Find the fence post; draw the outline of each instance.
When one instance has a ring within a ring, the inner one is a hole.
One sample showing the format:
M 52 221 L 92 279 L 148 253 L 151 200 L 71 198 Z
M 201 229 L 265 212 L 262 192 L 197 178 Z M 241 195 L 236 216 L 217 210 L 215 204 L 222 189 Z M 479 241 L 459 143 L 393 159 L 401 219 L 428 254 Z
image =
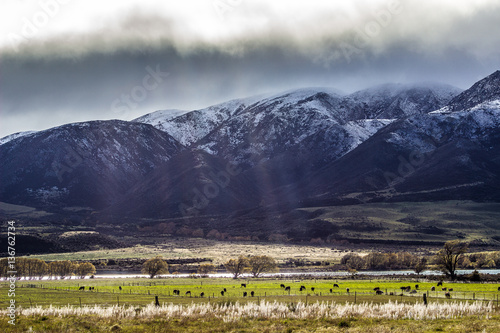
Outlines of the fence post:
M 356 305 L 357 293 L 355 290 L 354 297 L 354 302 Z
M 79 297 L 79 301 L 80 307 L 81 309 L 81 297 Z
M 158 296 L 155 296 L 155 306 L 158 306 L 156 307 L 160 306 L 158 298 Z
M 424 292 L 423 297 L 423 301 L 426 306 L 427 306 L 427 296 Z
M 117 305 L 119 306 L 120 305 L 119 302 L 119 296 L 117 296 Z

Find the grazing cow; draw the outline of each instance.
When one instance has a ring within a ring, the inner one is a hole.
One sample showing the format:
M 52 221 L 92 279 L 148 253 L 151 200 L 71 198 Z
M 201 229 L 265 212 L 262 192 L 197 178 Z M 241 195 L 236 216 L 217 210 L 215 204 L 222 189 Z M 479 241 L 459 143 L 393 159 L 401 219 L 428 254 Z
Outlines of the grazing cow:
M 246 288 L 247 286 L 247 285 L 243 283 L 242 282 L 241 287 Z
M 417 283 L 415 286 L 415 289 L 419 289 L 419 285 Z
M 85 288 L 86 287 L 83 286 L 79 287 L 79 290 L 84 290 Z
M 333 287 L 335 287 L 339 288 L 339 285 L 338 284 L 334 284 Z
M 185 295 L 187 296 L 188 295 L 192 296 L 191 295 L 191 291 L 186 291 Z
M 417 290 L 413 290 L 409 293 L 414 294 L 418 293 L 417 292 Z
M 411 291 L 411 287 L 409 286 L 406 287 L 406 292 L 410 292 Z
M 120 292 L 122 289 L 122 287 L 120 285 L 119 288 Z
M 390 296 L 394 296 L 394 292 L 390 292 L 389 294 Z
M 251 293 L 251 297 L 254 297 L 255 293 L 254 291 L 251 291 L 250 295 Z
M 442 291 L 446 291 L 447 289 L 448 288 L 444 287 L 443 286 Z
M 498 287 L 498 291 L 500 291 L 500 287 Z
M 285 291 L 289 291 L 290 293 L 291 289 L 290 286 L 286 286 L 285 289 Z
M 350 289 L 348 288 L 346 288 L 346 292 L 349 293 L 350 291 Z
M 441 281 L 440 280 L 437 284 L 438 288 L 440 286 L 442 286 L 443 282 Z
M 305 286 L 301 286 L 299 290 L 300 291 L 306 290 L 306 287 Z
M 282 284 L 281 283 L 280 288 L 285 288 L 285 286 L 286 285 Z
M 247 292 L 244 292 L 243 295 L 243 297 L 246 297 L 247 296 Z
M 432 286 L 431 289 L 431 291 L 435 291 L 435 286 Z
M 372 290 L 376 291 L 379 291 L 380 289 L 380 287 L 377 287 Z
M 446 293 L 445 294 L 446 298 L 451 298 L 451 294 L 448 292 Z
M 405 288 L 404 286 L 399 288 L 403 291 L 407 290 L 406 289 L 406 287 Z
M 89 287 L 89 290 L 94 290 L 96 288 L 94 287 Z
M 311 291 L 314 292 L 315 290 L 315 288 L 313 287 L 311 287 Z
M 334 292 L 333 291 L 333 289 L 330 289 L 330 293 Z
M 376 293 L 376 295 L 383 295 L 383 291 L 381 290 L 377 290 Z
M 222 290 L 225 292 L 227 292 L 227 289 L 225 288 Z
M 451 291 L 449 292 L 453 291 L 453 288 L 449 288 L 448 291 Z
M 201 296 L 203 298 L 204 296 L 204 292 L 201 292 L 200 294 L 200 298 Z
M 180 291 L 178 290 L 173 290 L 173 294 L 176 295 L 180 295 Z
M 224 291 L 221 291 L 221 296 L 224 296 Z

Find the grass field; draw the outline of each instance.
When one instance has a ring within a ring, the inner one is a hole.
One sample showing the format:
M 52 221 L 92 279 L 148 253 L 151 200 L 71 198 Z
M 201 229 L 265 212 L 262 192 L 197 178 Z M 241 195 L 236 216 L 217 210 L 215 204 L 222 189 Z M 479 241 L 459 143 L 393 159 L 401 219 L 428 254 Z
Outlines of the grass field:
M 272 257 L 279 262 L 289 259 L 306 259 L 312 261 L 321 261 L 340 262 L 340 258 L 347 253 L 332 248 L 332 246 L 319 246 L 284 244 L 274 244 L 254 242 L 240 242 L 220 241 L 196 238 L 169 238 L 161 240 L 155 245 L 140 245 L 132 247 L 108 250 L 85 251 L 72 253 L 58 253 L 43 255 L 36 255 L 36 258 L 44 260 L 83 260 L 137 258 L 140 259 L 148 259 L 155 256 L 160 255 L 165 259 L 194 258 L 206 258 L 211 260 L 215 264 L 221 264 L 232 258 L 238 257 L 240 255 L 267 255 Z M 360 255 L 368 252 L 358 251 Z
M 18 281 L 16 295 L 16 303 L 25 307 L 39 305 L 43 306 L 56 305 L 112 305 L 123 304 L 146 305 L 152 303 L 156 294 L 160 301 L 166 303 L 184 304 L 214 301 L 248 301 L 265 299 L 289 302 L 306 301 L 365 302 L 385 302 L 389 301 L 420 302 L 424 293 L 433 301 L 450 301 L 445 298 L 445 292 L 439 286 L 435 291 L 431 291 L 431 286 L 436 286 L 436 282 L 395 281 L 337 280 L 305 280 L 301 281 L 277 279 L 251 279 L 245 280 L 203 278 L 197 279 L 184 278 L 162 279 L 150 279 L 96 279 L 45 281 Z M 480 283 L 446 283 L 442 286 L 453 289 L 450 300 L 485 300 L 497 302 L 500 296 L 498 289 L 500 284 Z M 0 291 L 0 307 L 8 306 L 7 287 L 3 282 Z M 411 286 L 415 293 L 402 292 L 400 287 Z M 378 286 L 384 295 L 375 295 L 374 290 Z M 291 288 L 289 292 L 280 287 L 281 283 Z M 174 295 L 174 290 L 180 290 L 180 296 Z M 306 291 L 300 291 L 300 286 L 306 286 Z M 85 291 L 79 291 L 80 286 L 85 286 Z M 246 288 L 242 287 L 242 283 L 246 283 Z M 92 292 L 87 289 L 94 286 Z M 250 297 L 253 290 L 255 297 Z M 226 288 L 225 294 L 220 293 Z M 340 287 L 333 287 L 336 283 Z M 192 293 L 186 295 L 187 290 Z M 242 296 L 245 291 L 247 296 Z M 415 289 L 417 283 L 419 288 Z
M 137 278 L 133 279 L 101 279 L 38 281 L 18 281 L 16 287 L 16 307 L 23 309 L 34 309 L 33 313 L 18 315 L 16 327 L 9 324 L 5 315 L 0 320 L 0 332 L 56 332 L 266 332 L 483 332 L 500 332 L 500 314 L 498 304 L 498 284 L 476 283 L 443 283 L 443 287 L 453 288 L 451 300 L 446 298 L 443 290 L 429 291 L 437 282 L 400 280 L 326 280 L 244 279 L 184 278 L 156 279 Z M 457 310 L 459 314 L 447 315 L 440 309 L 436 318 L 405 319 L 407 315 L 413 316 L 423 308 L 423 293 L 428 293 L 429 307 L 448 306 Z M 111 309 L 111 317 L 89 315 L 86 307 L 96 306 Z M 4 280 L 0 285 L 0 309 L 6 309 L 8 305 L 7 285 Z M 354 305 L 364 307 L 382 307 L 366 310 L 374 316 L 370 319 L 360 310 L 352 309 Z M 413 291 L 417 283 L 419 287 L 416 295 L 400 291 L 400 286 L 411 286 Z M 465 303 L 477 308 L 479 312 L 473 315 L 461 305 Z M 151 307 L 157 295 L 162 306 L 157 311 Z M 297 310 L 316 313 L 304 319 Z M 376 296 L 373 290 L 378 286 L 385 294 Z M 241 310 L 247 304 L 251 307 L 243 317 Z M 416 306 L 406 310 L 406 315 L 401 314 L 401 307 Z M 290 293 L 281 288 L 281 284 L 291 287 Z M 180 296 L 173 296 L 173 289 L 180 290 Z M 334 311 L 332 307 L 346 306 L 343 310 Z M 306 291 L 298 291 L 301 285 L 306 286 Z M 214 314 L 218 311 L 224 311 L 224 316 Z M 227 291 L 223 297 L 220 293 L 225 287 Z M 148 317 L 143 314 L 149 311 L 154 314 Z M 85 286 L 85 291 L 78 291 L 79 286 Z M 491 306 L 490 310 L 479 310 L 483 307 Z M 192 308 L 197 305 L 209 308 Z M 255 297 L 250 296 L 251 291 L 255 291 Z M 234 320 L 228 320 L 228 315 L 233 316 Z M 191 291 L 191 295 L 185 295 L 185 291 Z M 272 308 L 264 311 L 262 306 Z M 64 313 L 56 316 L 57 311 Z M 202 291 L 205 297 L 199 297 Z M 89 292 L 88 287 L 95 287 Z M 280 311 L 287 312 L 279 315 Z

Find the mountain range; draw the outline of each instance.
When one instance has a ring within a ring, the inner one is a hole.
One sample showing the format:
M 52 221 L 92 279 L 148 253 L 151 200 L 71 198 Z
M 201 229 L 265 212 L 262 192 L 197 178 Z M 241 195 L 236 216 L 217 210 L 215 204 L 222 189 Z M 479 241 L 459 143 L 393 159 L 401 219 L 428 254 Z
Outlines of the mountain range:
M 156 111 L 131 121 L 93 121 L 65 125 L 43 131 L 19 133 L 0 139 L 0 201 L 59 213 L 80 208 L 111 221 L 123 218 L 173 219 L 190 218 L 218 223 L 229 225 L 235 216 L 250 215 L 255 217 L 289 213 L 298 208 L 377 202 L 463 200 L 500 202 L 500 71 L 496 71 L 464 91 L 452 86 L 434 83 L 410 84 L 386 84 L 349 94 L 326 88 L 309 88 L 234 100 L 194 111 L 172 110 Z

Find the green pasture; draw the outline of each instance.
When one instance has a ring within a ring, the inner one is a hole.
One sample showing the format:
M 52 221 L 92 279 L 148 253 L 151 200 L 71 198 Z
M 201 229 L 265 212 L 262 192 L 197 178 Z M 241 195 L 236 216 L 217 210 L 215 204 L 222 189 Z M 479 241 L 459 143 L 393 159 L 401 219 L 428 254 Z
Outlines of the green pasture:
M 428 296 L 430 301 L 448 301 L 442 288 L 453 288 L 450 300 L 481 300 L 498 302 L 500 295 L 498 289 L 500 284 L 482 283 L 443 283 L 443 287 L 436 287 L 436 291 L 431 291 L 431 287 L 436 286 L 436 282 L 422 282 L 403 280 L 321 280 L 249 279 L 180 278 L 160 279 L 134 278 L 136 279 L 101 279 L 36 281 L 17 281 L 16 286 L 16 302 L 18 306 L 28 307 L 33 306 L 92 305 L 96 304 L 105 305 L 127 304 L 134 305 L 145 305 L 154 301 L 154 296 L 158 296 L 160 301 L 165 303 L 188 304 L 195 302 L 244 302 L 264 299 L 272 301 L 294 302 L 301 301 L 313 302 L 320 301 L 351 302 L 386 302 L 390 300 L 406 302 L 421 302 L 424 292 Z M 6 282 L 1 282 L 0 287 L 0 306 L 6 307 L 10 299 Z M 399 288 L 409 286 L 415 292 L 409 293 Z M 375 295 L 375 287 L 380 288 L 384 295 Z M 291 288 L 289 292 L 280 287 L 281 283 Z M 174 295 L 174 290 L 180 290 L 180 296 Z M 300 291 L 300 286 L 306 286 L 306 291 Z M 246 288 L 242 287 L 242 283 L 246 283 Z M 84 285 L 85 291 L 79 290 Z M 226 288 L 225 294 L 220 293 Z M 340 287 L 333 287 L 336 283 Z M 186 295 L 187 290 L 192 293 Z M 250 296 L 253 290 L 254 296 Z M 417 283 L 419 288 L 415 289 Z

